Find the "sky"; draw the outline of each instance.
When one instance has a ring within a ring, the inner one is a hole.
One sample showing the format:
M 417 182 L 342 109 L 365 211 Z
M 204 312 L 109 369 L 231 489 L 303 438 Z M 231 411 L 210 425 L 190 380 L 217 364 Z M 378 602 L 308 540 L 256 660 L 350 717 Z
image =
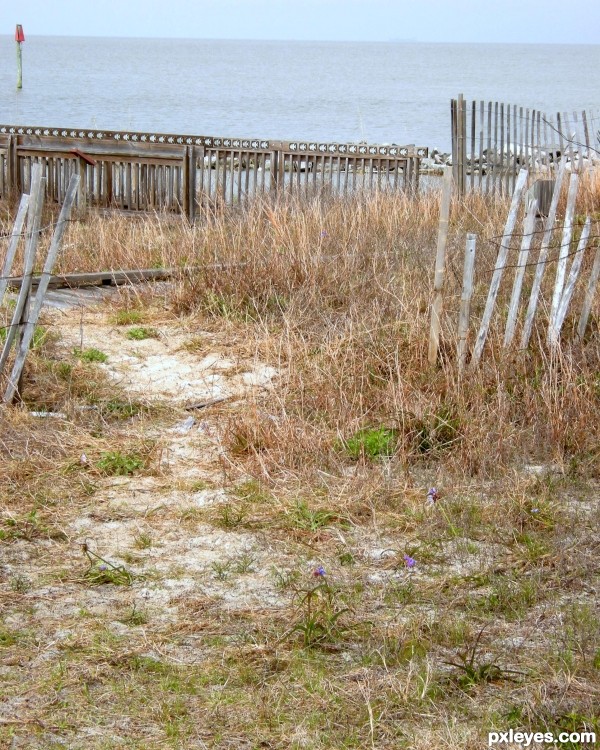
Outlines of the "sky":
M 77 0 L 21 0 L 11 8 L 11 3 L 3 3 L 3 33 L 12 35 L 16 23 L 22 23 L 26 35 L 79 36 L 162 37 L 171 38 L 384 41 L 539 43 L 600 43 L 600 0 L 481 0 L 167 0 Z

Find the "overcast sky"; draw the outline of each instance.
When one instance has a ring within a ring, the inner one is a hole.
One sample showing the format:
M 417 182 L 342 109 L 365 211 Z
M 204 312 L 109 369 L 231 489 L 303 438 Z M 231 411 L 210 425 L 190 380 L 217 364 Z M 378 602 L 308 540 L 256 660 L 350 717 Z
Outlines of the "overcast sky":
M 581 43 L 596 44 L 600 42 L 600 0 L 473 0 L 166 0 L 77 0 L 21 0 L 17 3 L 3 3 L 3 33 L 12 34 L 16 23 L 22 23 L 26 34 L 43 35 L 207 38 L 212 39 L 274 39 L 384 41 L 405 39 L 435 42 L 492 42 Z

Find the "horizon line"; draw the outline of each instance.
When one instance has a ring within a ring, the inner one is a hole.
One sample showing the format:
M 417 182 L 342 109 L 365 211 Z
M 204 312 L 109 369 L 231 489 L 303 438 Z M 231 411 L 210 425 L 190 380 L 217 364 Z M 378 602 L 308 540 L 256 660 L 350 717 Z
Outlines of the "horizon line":
M 421 44 L 444 45 L 462 45 L 485 46 L 493 45 L 538 46 L 600 46 L 600 43 L 587 42 L 525 41 L 445 41 L 407 38 L 403 39 L 359 39 L 269 38 L 217 37 L 158 36 L 150 35 L 115 35 L 93 34 L 53 34 L 30 32 L 26 35 L 25 45 L 28 37 L 44 38 L 107 39 L 172 41 L 205 41 L 228 42 L 255 42 L 300 43 L 310 42 L 321 43 L 381 44 L 416 45 Z M 3 33 L 0 37 L 15 38 L 13 33 Z

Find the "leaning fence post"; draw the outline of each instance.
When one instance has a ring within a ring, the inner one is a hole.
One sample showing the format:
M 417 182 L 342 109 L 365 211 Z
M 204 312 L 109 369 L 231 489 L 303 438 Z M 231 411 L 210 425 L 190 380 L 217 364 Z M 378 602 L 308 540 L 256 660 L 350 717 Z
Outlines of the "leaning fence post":
M 29 203 L 29 195 L 23 193 L 20 203 L 10 239 L 9 245 L 2 270 L 2 275 L 0 278 L 0 306 L 2 303 L 5 292 L 8 285 L 10 273 L 20 238 L 22 234 Z
M 467 339 L 469 322 L 470 306 L 473 290 L 474 260 L 475 262 L 476 242 L 477 238 L 475 234 L 468 234 L 466 243 L 463 274 L 463 281 L 458 326 L 458 336 L 457 353 L 458 369 L 459 375 L 462 375 L 465 366 L 467 351 Z
M 570 178 L 568 195 L 562 236 L 556 273 L 556 280 L 552 299 L 547 339 L 549 345 L 557 341 L 556 322 L 558 309 L 562 295 L 565 281 L 567 262 L 569 255 L 572 236 L 573 224 L 579 179 L 579 175 L 573 172 Z
M 30 202 L 30 206 L 27 229 L 27 243 L 25 249 L 23 275 L 21 286 L 11 321 L 0 357 L 0 375 L 3 370 L 9 355 L 10 350 L 27 303 L 31 286 L 31 279 L 35 261 L 41 221 L 41 216 L 44 198 L 44 182 L 42 176 L 42 166 L 38 163 L 34 163 L 32 171 Z
M 437 359 L 439 344 L 443 298 L 442 294 L 445 272 L 445 262 L 452 188 L 452 168 L 446 167 L 444 172 L 438 234 L 434 286 L 434 298 L 431 310 L 431 317 L 430 338 L 428 356 L 429 363 L 433 365 Z
M 524 222 L 523 234 L 520 252 L 519 253 L 512 292 L 509 307 L 505 332 L 504 345 L 505 348 L 511 344 L 515 332 L 519 306 L 522 287 L 530 248 L 535 230 L 535 226 L 538 204 L 536 200 L 533 200 L 528 209 Z
M 79 175 L 74 174 L 71 178 L 51 242 L 43 269 L 37 288 L 35 300 L 29 312 L 28 318 L 18 347 L 17 354 L 4 396 L 4 403 L 11 403 L 16 393 L 27 354 L 41 310 L 56 258 L 61 245 L 65 229 L 70 217 L 72 208 L 77 192 L 80 179 Z
M 560 163 L 555 183 L 549 211 L 545 224 L 543 236 L 528 305 L 520 345 L 520 349 L 526 349 L 528 345 L 531 334 L 544 272 L 551 240 L 553 235 L 558 203 L 560 198 L 566 163 L 563 158 Z
M 591 227 L 591 218 L 588 216 L 584 225 L 577 249 L 565 288 L 558 307 L 553 332 L 554 337 L 552 344 L 557 343 L 574 290 L 575 286 L 581 267 L 586 246 L 589 238 Z
M 576 339 L 583 340 L 592 305 L 596 287 L 600 276 L 600 245 L 597 246 L 596 252 L 592 269 L 582 308 L 581 314 L 576 333 Z
M 521 200 L 526 184 L 528 173 L 526 169 L 521 169 L 517 179 L 513 196 L 494 270 L 484 312 L 475 344 L 471 361 L 472 366 L 476 366 L 481 358 L 493 312 L 499 288 L 507 258 Z

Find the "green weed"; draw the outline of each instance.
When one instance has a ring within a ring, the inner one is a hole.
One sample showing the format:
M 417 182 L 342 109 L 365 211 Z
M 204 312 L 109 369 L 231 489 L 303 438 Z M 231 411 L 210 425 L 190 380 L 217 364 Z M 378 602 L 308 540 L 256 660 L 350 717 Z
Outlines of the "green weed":
M 108 476 L 125 476 L 133 474 L 144 466 L 144 461 L 142 457 L 137 454 L 124 454 L 118 451 L 102 452 L 100 459 L 96 464 L 97 468 L 104 474 Z
M 126 334 L 128 339 L 135 340 L 142 340 L 150 338 L 159 338 L 159 333 L 155 328 L 141 327 L 135 327 L 128 330 Z
M 108 356 L 100 350 L 96 348 L 91 348 L 85 349 L 75 348 L 72 353 L 82 361 L 90 363 L 106 363 L 108 360 Z
M 355 459 L 363 458 L 374 459 L 382 457 L 389 457 L 395 454 L 398 443 L 398 430 L 380 427 L 378 428 L 365 428 L 359 431 L 345 441 L 344 447 L 347 454 L 350 458 Z

